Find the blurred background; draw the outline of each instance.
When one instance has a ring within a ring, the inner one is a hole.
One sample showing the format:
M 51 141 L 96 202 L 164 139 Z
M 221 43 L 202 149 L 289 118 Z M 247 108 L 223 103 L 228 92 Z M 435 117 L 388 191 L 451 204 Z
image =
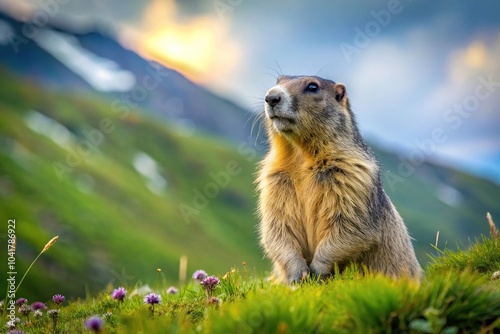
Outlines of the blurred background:
M 254 116 L 263 109 L 263 96 L 280 74 L 315 75 L 345 83 L 362 132 L 381 162 L 385 187 L 407 224 L 421 263 L 426 265 L 440 231 L 438 247 L 466 247 L 470 239 L 488 233 L 487 210 L 500 222 L 500 2 L 369 1 L 364 4 L 335 1 L 252 1 L 246 0 L 182 1 L 1 0 L 0 11 L 0 193 L 2 268 L 7 268 L 7 219 L 16 219 L 18 279 L 50 238 L 59 234 L 59 241 L 37 261 L 17 295 L 47 301 L 55 292 L 74 298 L 103 289 L 107 284 L 131 286 L 139 282 L 152 284 L 158 267 L 168 285 L 179 285 L 179 258 L 186 256 L 188 274 L 199 268 L 218 275 L 242 264 L 261 275 L 269 270 L 269 264 L 262 256 L 256 232 L 254 173 L 266 146 L 265 134 Z M 5 280 L 7 269 L 1 269 L 0 280 Z

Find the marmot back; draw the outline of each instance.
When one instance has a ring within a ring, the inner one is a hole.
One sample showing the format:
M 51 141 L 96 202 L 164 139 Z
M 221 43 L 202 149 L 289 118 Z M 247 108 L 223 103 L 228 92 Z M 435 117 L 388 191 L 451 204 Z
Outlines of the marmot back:
M 368 268 L 394 277 L 407 276 L 417 278 L 421 277 L 421 269 L 416 258 L 407 230 L 400 216 L 382 188 L 379 166 L 373 153 L 366 145 L 359 132 L 348 100 L 345 85 L 313 76 L 279 76 L 276 86 L 267 91 L 265 109 L 266 125 L 271 148 L 262 163 L 257 181 L 259 190 L 260 236 L 265 253 L 274 262 L 274 274 L 281 281 L 291 283 L 299 281 L 311 273 L 324 277 L 331 274 L 336 263 L 342 268 L 351 262 L 366 264 Z

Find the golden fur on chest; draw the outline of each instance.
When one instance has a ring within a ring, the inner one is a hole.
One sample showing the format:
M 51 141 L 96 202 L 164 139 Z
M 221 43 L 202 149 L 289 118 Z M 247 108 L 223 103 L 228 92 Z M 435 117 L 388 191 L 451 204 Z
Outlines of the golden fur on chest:
M 299 151 L 293 150 L 284 155 L 270 153 L 263 163 L 258 181 L 261 194 L 260 202 L 261 212 L 266 212 L 269 219 L 283 225 L 295 238 L 306 261 L 310 263 L 317 247 L 326 236 L 328 231 L 335 228 L 335 224 L 339 216 L 355 221 L 368 216 L 366 209 L 372 185 L 372 174 L 375 167 L 361 157 L 357 158 L 352 153 L 344 154 L 337 152 L 327 156 L 316 157 L 312 159 Z

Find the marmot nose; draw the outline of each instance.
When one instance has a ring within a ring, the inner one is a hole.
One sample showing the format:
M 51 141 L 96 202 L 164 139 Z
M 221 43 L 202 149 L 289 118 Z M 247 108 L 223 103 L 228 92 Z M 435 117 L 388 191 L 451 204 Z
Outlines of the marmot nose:
M 275 93 L 273 94 L 267 94 L 265 97 L 265 101 L 272 107 L 276 106 L 282 100 L 281 95 L 280 93 Z

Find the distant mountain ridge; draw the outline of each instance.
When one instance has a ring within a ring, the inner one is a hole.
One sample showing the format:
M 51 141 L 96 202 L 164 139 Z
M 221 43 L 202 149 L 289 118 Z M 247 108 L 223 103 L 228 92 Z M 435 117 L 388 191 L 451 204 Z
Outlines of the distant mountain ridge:
M 32 80 L 50 89 L 99 95 L 112 101 L 117 109 L 123 106 L 124 102 L 131 110 L 145 110 L 158 119 L 177 123 L 188 131 L 196 129 L 223 137 L 235 142 L 250 140 L 252 114 L 232 102 L 215 95 L 205 88 L 195 84 L 176 71 L 165 67 L 158 63 L 146 60 L 134 52 L 123 47 L 112 37 L 97 31 L 73 32 L 66 28 L 49 25 L 40 28 L 32 38 L 26 38 L 23 28 L 26 24 L 0 12 L 0 33 L 10 37 L 0 39 L 0 65 L 16 75 L 28 80 Z M 114 90 L 98 89 L 72 70 L 61 60 L 64 55 L 57 57 L 42 46 L 65 42 L 58 50 L 74 48 L 69 55 L 84 63 L 82 71 L 90 72 L 100 80 L 108 79 L 119 71 L 123 75 L 117 81 L 129 80 L 133 81 L 128 91 L 126 86 Z M 147 80 L 154 75 L 161 77 L 157 85 Z M 242 128 L 240 124 L 249 124 Z M 128 72 L 133 79 L 129 79 Z

